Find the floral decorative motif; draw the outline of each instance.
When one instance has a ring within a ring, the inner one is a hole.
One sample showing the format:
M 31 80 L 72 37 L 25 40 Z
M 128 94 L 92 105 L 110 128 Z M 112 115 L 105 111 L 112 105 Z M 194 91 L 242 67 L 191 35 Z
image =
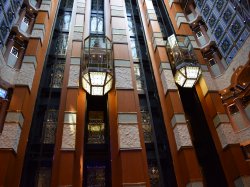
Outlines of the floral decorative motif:
M 14 14 L 15 16 L 14 11 L 13 13 L 11 9 L 9 9 L 8 12 L 8 18 L 10 23 L 12 23 L 12 22 L 14 19 Z
M 215 33 L 216 34 L 214 34 L 216 38 L 216 39 L 220 39 L 221 35 L 222 37 L 223 30 L 221 26 L 220 25 L 216 28 Z
M 216 7 L 218 11 L 222 11 L 221 10 L 224 4 L 224 1 L 222 0 L 218 0 L 216 4 Z
M 225 38 L 221 45 L 221 47 L 224 53 L 226 53 L 230 46 L 230 42 L 229 42 L 228 38 Z
M 204 17 L 207 17 L 208 13 L 209 15 L 210 7 L 207 5 L 206 5 L 203 10 L 203 13 Z
M 20 1 L 16 0 L 14 0 L 13 6 L 16 11 L 20 6 Z
M 231 10 L 229 9 L 228 9 L 224 12 L 223 17 L 223 21 L 224 19 L 225 23 L 229 23 L 228 22 L 231 18 L 233 14 Z
M 209 18 L 208 23 L 211 28 L 215 25 L 216 19 L 213 13 L 212 16 Z
M 236 20 L 232 25 L 230 30 L 234 37 L 238 37 L 237 36 L 239 33 L 242 27 L 239 21 L 236 19 Z
M 127 125 L 119 125 L 118 134 L 119 132 L 120 142 L 120 149 L 141 149 L 140 139 L 139 134 L 139 132 L 137 124 L 135 125 L 125 124 Z
M 8 32 L 8 28 L 5 22 L 2 22 L 2 24 L 0 28 L 1 33 L 3 37 L 4 38 L 5 38 Z
M 197 0 L 197 4 L 200 8 L 201 6 L 202 8 L 203 0 Z

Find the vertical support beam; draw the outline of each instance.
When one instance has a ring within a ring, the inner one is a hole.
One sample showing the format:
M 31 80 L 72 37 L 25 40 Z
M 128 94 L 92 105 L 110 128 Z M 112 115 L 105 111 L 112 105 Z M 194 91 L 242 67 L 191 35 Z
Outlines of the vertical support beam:
M 154 74 L 155 78 L 160 99 L 160 101 L 163 113 L 164 121 L 166 127 L 167 135 L 169 141 L 171 154 L 172 156 L 175 173 L 178 186 L 191 186 L 196 185 L 200 187 L 203 186 L 203 179 L 197 159 L 195 153 L 192 143 L 187 124 L 182 104 L 178 91 L 177 87 L 175 84 L 173 75 L 169 63 L 165 46 L 160 43 L 154 43 L 151 39 L 151 35 L 154 35 L 154 33 L 161 33 L 160 29 L 158 25 L 157 21 L 151 20 L 147 25 L 146 15 L 146 11 L 150 5 L 149 0 L 146 0 L 146 3 L 142 4 L 140 1 L 139 5 L 143 23 L 147 41 L 148 41 L 148 47 L 151 59 Z
M 128 41 L 126 28 L 127 23 L 125 13 L 125 3 L 121 0 L 110 0 L 111 10 L 111 18 L 112 32 L 114 40 L 113 48 L 115 69 L 115 91 L 111 91 L 109 94 L 109 108 L 114 108 L 117 107 L 117 110 L 111 109 L 109 116 L 113 115 L 112 118 L 117 115 L 117 120 L 110 120 L 111 147 L 115 149 L 111 151 L 111 157 L 112 161 L 111 165 L 112 169 L 112 186 L 149 186 L 149 181 L 147 171 L 147 164 L 145 146 L 143 140 L 143 132 L 140 123 L 139 104 L 138 95 L 134 89 L 135 85 L 135 79 L 133 75 L 133 67 L 130 61 L 130 56 L 131 52 L 128 46 Z M 115 173 L 114 171 L 121 173 L 119 174 Z M 119 42 L 118 38 L 122 39 Z
M 26 52 L 24 57 L 25 61 L 34 62 L 37 66 L 34 73 L 34 79 L 32 79 L 33 83 L 26 85 L 15 86 L 8 111 L 5 121 L 6 127 L 4 124 L 3 131 L 7 133 L 0 134 L 0 139 L 4 135 L 6 141 L 6 136 L 10 140 L 5 142 L 1 140 L 0 157 L 1 172 L 0 181 L 0 186 L 7 186 L 18 187 L 20 183 L 21 178 L 24 159 L 32 118 L 33 113 L 38 90 L 43 67 L 46 53 L 53 24 L 55 20 L 55 15 L 58 4 L 58 0 L 54 0 L 50 2 L 52 7 L 51 11 L 51 15 L 49 19 L 46 14 L 42 14 L 36 19 L 46 20 L 43 22 L 47 32 L 44 36 L 44 39 L 42 44 L 38 42 L 36 46 L 33 51 L 27 47 Z M 33 43 L 36 43 L 36 39 L 30 39 Z M 31 58 L 28 57 L 29 54 L 32 54 Z M 16 133 L 15 136 L 12 134 Z
M 51 186 L 70 186 L 81 187 L 83 179 L 83 164 L 84 136 L 86 96 L 85 92 L 80 87 L 80 66 L 83 49 L 83 39 L 85 15 L 85 0 L 78 0 L 74 1 L 71 19 L 71 26 L 69 35 L 68 48 L 64 72 L 64 78 L 61 95 L 58 124 L 55 154 L 55 159 L 52 171 L 52 177 Z

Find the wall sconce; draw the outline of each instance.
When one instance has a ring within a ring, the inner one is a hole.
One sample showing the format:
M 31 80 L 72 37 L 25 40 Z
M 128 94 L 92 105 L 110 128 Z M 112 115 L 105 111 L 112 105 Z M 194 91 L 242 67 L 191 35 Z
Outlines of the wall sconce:
M 89 94 L 97 96 L 101 96 L 106 94 L 112 87 L 113 79 L 113 69 L 112 48 L 112 44 L 110 40 L 106 37 L 104 36 L 90 36 L 85 40 L 84 57 L 84 63 L 82 66 L 82 85 L 83 87 Z
M 175 75 L 174 78 L 176 83 L 181 86 L 189 88 L 193 87 L 199 78 L 201 74 L 201 69 L 199 64 L 195 56 L 192 45 L 188 37 L 186 36 L 175 36 L 174 34 L 169 37 L 168 38 L 168 43 L 167 50 L 170 57 L 171 65 Z

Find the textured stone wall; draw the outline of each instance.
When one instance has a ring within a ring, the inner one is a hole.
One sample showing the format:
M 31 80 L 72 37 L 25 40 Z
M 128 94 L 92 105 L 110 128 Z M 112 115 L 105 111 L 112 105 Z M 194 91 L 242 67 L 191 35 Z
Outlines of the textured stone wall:
M 61 149 L 64 150 L 75 150 L 76 132 L 76 113 L 69 112 L 65 112 L 64 117 L 63 134 L 62 138 L 62 142 Z
M 18 123 L 5 123 L 4 126 L 2 133 L 0 136 L 0 148 L 7 149 L 13 149 L 16 153 L 17 151 L 17 150 L 19 142 L 21 132 L 21 128 Z
M 194 182 L 190 182 L 185 186 L 188 187 L 203 187 L 203 183 L 200 181 L 192 181 Z
M 118 130 L 119 138 L 119 143 L 120 149 L 141 149 L 140 139 L 139 134 L 138 125 L 124 124 L 119 124 Z
M 80 71 L 80 64 L 76 65 L 78 64 L 71 64 L 70 66 L 69 79 L 68 83 L 68 87 L 79 87 Z
M 64 124 L 63 129 L 62 145 L 61 148 L 63 149 L 70 150 L 75 149 L 75 145 L 76 131 L 76 125 L 74 124 L 72 125 L 68 124 Z
M 173 74 L 169 63 L 161 63 L 160 70 L 159 70 L 161 74 L 161 80 L 163 85 L 164 93 L 165 94 L 170 90 L 177 90 L 177 87 L 175 83 Z
M 0 134 L 0 148 L 7 149 L 13 149 L 16 153 L 17 151 L 18 146 L 22 127 L 24 122 L 24 118 L 21 112 L 8 112 L 6 116 L 6 117 L 3 129 L 2 134 Z
M 178 150 L 183 147 L 187 147 L 192 146 L 191 138 L 189 133 L 188 128 L 186 124 L 182 124 L 184 125 L 176 125 L 174 129 L 174 134 L 177 147 L 177 151 Z
M 132 78 L 131 72 L 131 68 L 123 67 L 116 67 L 115 70 L 115 85 L 116 89 L 133 89 Z
M 40 42 L 43 42 L 45 34 L 45 25 L 43 24 L 34 24 L 34 25 L 31 35 L 32 38 L 38 38 L 42 41 Z
M 240 177 L 234 181 L 235 187 L 249 187 L 250 185 L 250 176 L 242 176 Z
M 240 131 L 236 133 L 238 135 L 240 143 L 241 142 L 245 142 L 250 140 L 250 127 L 246 127 L 248 128 L 243 129 Z
M 218 114 L 214 117 L 213 122 L 220 140 L 221 144 L 223 148 L 230 144 L 235 144 L 239 143 L 239 139 L 237 134 L 234 131 L 227 115 L 225 114 Z
M 17 74 L 15 82 L 16 85 L 27 85 L 31 91 L 32 86 L 35 73 L 35 67 L 33 63 L 32 63 L 23 62 L 21 68 Z
M 132 149 L 141 149 L 141 145 L 140 141 L 139 132 L 138 126 L 137 113 L 118 113 L 118 132 L 119 142 L 119 146 L 121 150 Z
M 217 132 L 222 146 L 224 149 L 227 145 L 232 144 L 237 144 L 239 141 L 238 137 L 233 130 L 233 129 L 230 123 L 221 123 L 216 129 Z

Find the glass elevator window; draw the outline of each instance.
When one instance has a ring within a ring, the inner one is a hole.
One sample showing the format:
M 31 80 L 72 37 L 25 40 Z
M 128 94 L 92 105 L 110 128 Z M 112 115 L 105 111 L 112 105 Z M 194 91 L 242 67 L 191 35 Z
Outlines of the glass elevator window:
M 96 94 L 91 95 L 87 93 L 86 101 L 87 100 L 84 139 L 84 171 L 83 176 L 84 180 L 82 185 L 85 187 L 111 187 L 111 164 L 110 162 L 111 158 L 110 151 L 108 110 L 107 101 L 107 95 L 100 96 Z M 105 66 L 107 61 L 110 57 L 106 54 L 100 54 L 100 51 L 96 50 L 96 48 L 105 46 L 106 42 L 104 25 L 104 0 L 91 0 L 90 37 L 95 38 L 90 41 L 84 43 L 90 44 L 92 52 L 89 63 L 92 65 L 96 64 L 96 66 L 100 67 Z M 94 81 L 98 81 L 97 79 L 92 82 L 94 86 Z M 88 54 L 85 54 L 86 57 Z
M 84 181 L 83 186 L 86 187 L 100 186 L 101 187 L 111 187 L 111 171 L 110 154 L 109 131 L 108 112 L 107 99 L 107 95 L 103 96 L 95 96 L 87 95 L 87 103 L 86 122 L 84 140 L 84 169 Z

